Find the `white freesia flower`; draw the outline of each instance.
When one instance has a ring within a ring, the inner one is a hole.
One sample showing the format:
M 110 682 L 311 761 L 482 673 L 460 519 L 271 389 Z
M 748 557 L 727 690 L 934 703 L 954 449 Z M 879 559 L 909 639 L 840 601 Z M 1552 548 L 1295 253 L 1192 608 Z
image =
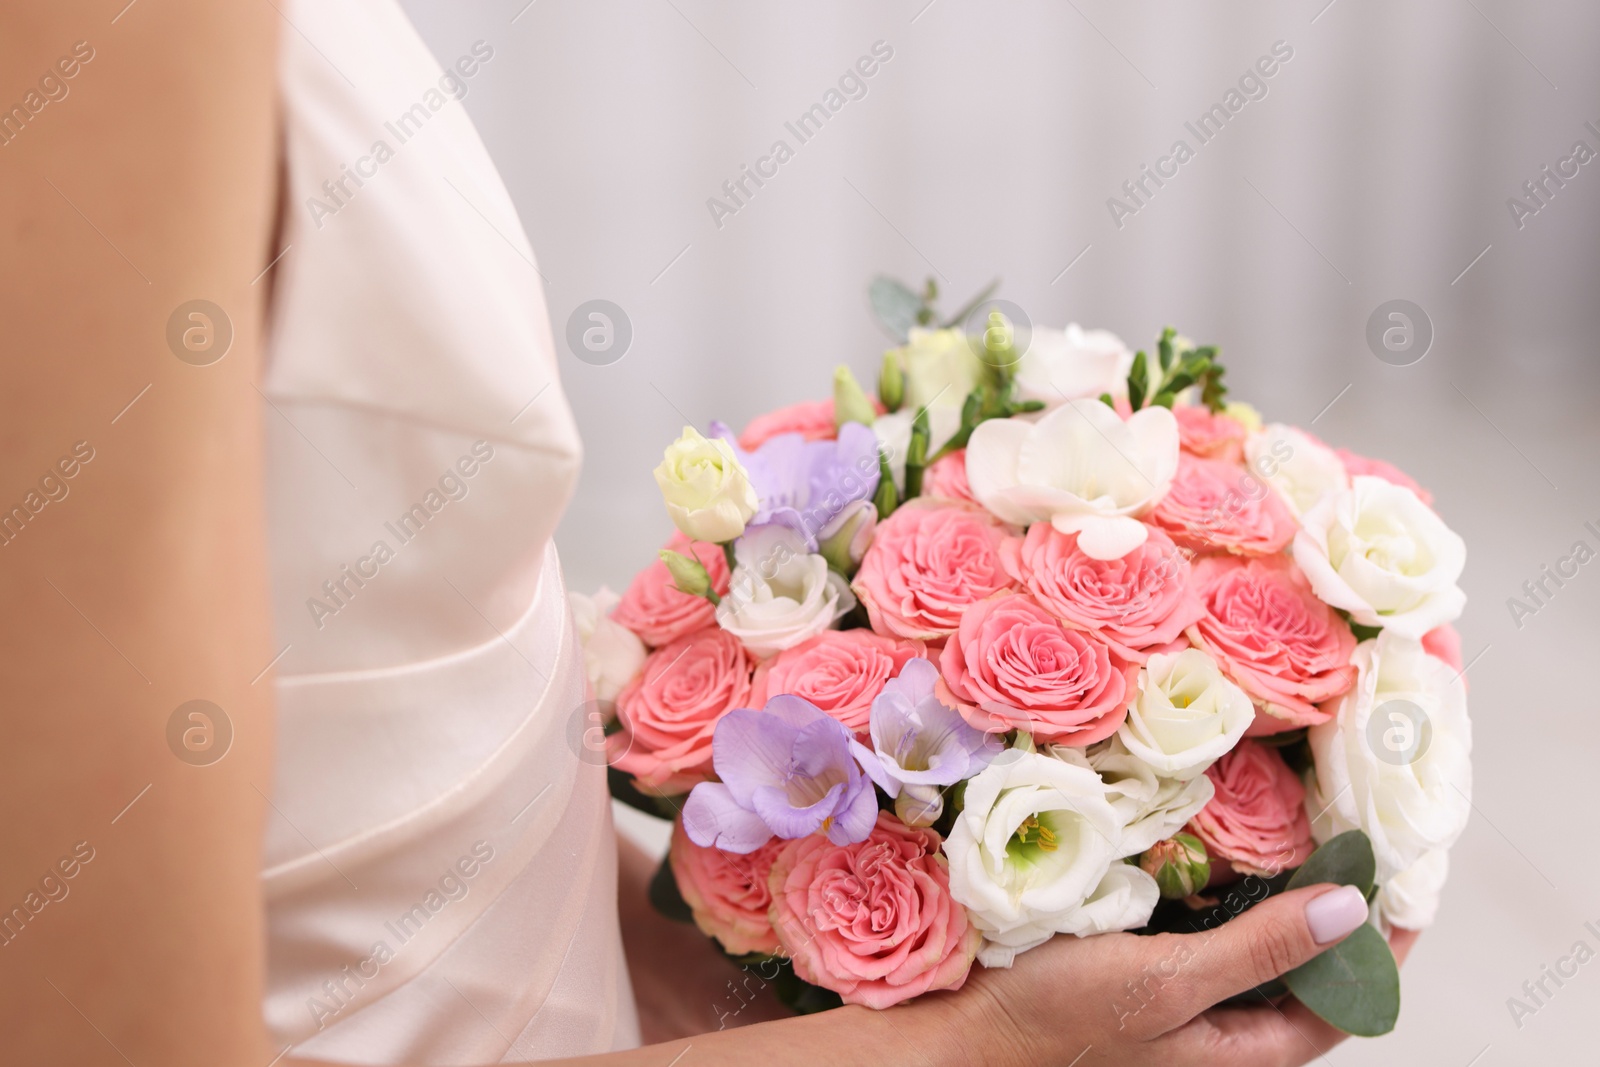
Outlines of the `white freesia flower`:
M 1074 398 L 1095 398 L 1108 393 L 1117 398 L 1127 394 L 1126 380 L 1133 362 L 1133 353 L 1119 337 L 1107 330 L 1085 330 L 1076 324 L 1069 324 L 1064 331 L 1034 326 L 1028 348 L 1017 363 L 1015 378 L 1017 399 L 1038 400 L 1051 407 Z
M 823 556 L 808 553 L 802 536 L 787 527 L 774 524 L 752 529 L 735 546 L 736 565 L 730 580 L 730 589 L 716 608 L 716 618 L 721 627 L 736 636 L 753 655 L 764 657 L 795 646 L 829 628 L 834 621 L 854 608 L 856 602 L 845 579 L 829 569 Z
M 1376 477 L 1355 477 L 1351 488 L 1328 497 L 1305 515 L 1294 542 L 1294 556 L 1320 600 L 1348 612 L 1356 623 L 1387 628 L 1401 635 L 1419 639 L 1429 630 L 1460 617 L 1466 599 L 1457 582 L 1465 563 L 1465 542 L 1408 488 Z
M 1174 654 L 1153 654 L 1139 674 L 1139 690 L 1116 737 L 1128 751 L 1165 777 L 1187 780 L 1203 775 L 1206 768 L 1238 744 L 1255 719 L 1255 708 L 1249 696 L 1224 675 L 1213 658 L 1201 649 L 1190 648 Z
M 1214 797 L 1214 784 L 1208 775 L 1201 774 L 1186 781 L 1159 775 L 1149 764 L 1132 753 L 1114 736 L 1086 750 L 1064 746 L 1047 746 L 1045 751 L 1056 758 L 1088 766 L 1095 770 L 1110 789 L 1110 800 L 1124 823 L 1121 850 L 1124 856 L 1138 855 L 1182 829 Z
M 1031 422 L 1021 419 L 992 419 L 979 424 L 971 436 L 966 453 L 967 478 L 978 501 L 1003 520 L 1020 526 L 1047 520 L 1061 533 L 1077 533 L 1079 548 L 1095 559 L 1118 559 L 1144 543 L 1148 530 L 1136 518 L 1154 508 L 1166 494 L 1178 467 L 1179 439 L 1177 424 L 1170 410 L 1158 406 L 1140 410 L 1125 421 L 1099 400 L 1075 399 Z
M 653 472 L 670 516 L 677 527 L 692 539 L 714 543 L 726 542 L 740 535 L 760 505 L 747 475 L 729 443 L 719 438 L 707 438 L 691 427 L 685 427 L 681 437 L 666 448 L 663 460 Z
M 647 654 L 644 644 L 636 634 L 611 619 L 609 614 L 620 598 L 603 585 L 592 597 L 574 592 L 568 596 L 582 650 L 586 673 L 597 700 L 611 701 L 641 668 Z
M 1413 930 L 1421 930 L 1431 925 L 1436 917 L 1441 895 L 1449 873 L 1448 849 L 1433 849 L 1381 886 L 1374 900 L 1374 909 L 1381 921 L 1389 926 Z
M 1334 718 L 1308 730 L 1313 766 L 1306 808 L 1316 814 L 1311 828 L 1319 843 L 1350 829 L 1362 829 L 1373 843 L 1380 886 L 1416 863 L 1429 851 L 1449 847 L 1464 829 L 1471 811 L 1471 731 L 1464 687 L 1458 671 L 1424 651 L 1420 643 L 1387 630 L 1357 646 L 1351 661 L 1358 674 L 1353 688 L 1334 702 Z
M 1278 424 L 1269 424 L 1247 439 L 1245 447 L 1249 468 L 1266 481 L 1298 518 L 1328 496 L 1349 486 L 1349 477 L 1342 462 L 1334 452 L 1294 427 Z
M 1015 748 L 1003 753 L 966 784 L 964 807 L 943 847 L 949 863 L 951 892 L 986 938 L 977 958 L 988 967 L 1009 967 L 1016 954 L 1043 943 L 1056 933 L 1083 935 L 1134 928 L 1146 923 L 1160 895 L 1152 877 L 1122 862 L 1122 820 L 1110 799 L 1110 791 L 1092 768 Z

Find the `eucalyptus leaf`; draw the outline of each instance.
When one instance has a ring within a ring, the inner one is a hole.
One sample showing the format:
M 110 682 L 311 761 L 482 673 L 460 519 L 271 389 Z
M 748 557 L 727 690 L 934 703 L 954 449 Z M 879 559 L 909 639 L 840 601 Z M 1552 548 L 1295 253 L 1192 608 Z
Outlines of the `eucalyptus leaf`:
M 923 298 L 895 279 L 881 275 L 874 279 L 869 288 L 869 297 L 874 311 L 886 332 L 899 343 L 907 342 L 910 328 L 917 323 L 918 314 L 924 307 Z
M 1400 984 L 1397 964 L 1385 939 L 1376 928 L 1365 923 L 1345 939 L 1282 977 L 1285 985 L 1309 1010 L 1339 1029 L 1354 1036 L 1372 1037 L 1390 1032 L 1394 1027 L 1400 1010 Z
M 1370 897 L 1376 873 L 1375 859 L 1370 840 L 1363 831 L 1356 829 L 1340 834 L 1323 844 L 1290 878 L 1287 889 L 1292 890 L 1313 884 L 1326 883 L 1356 886 L 1364 895 Z

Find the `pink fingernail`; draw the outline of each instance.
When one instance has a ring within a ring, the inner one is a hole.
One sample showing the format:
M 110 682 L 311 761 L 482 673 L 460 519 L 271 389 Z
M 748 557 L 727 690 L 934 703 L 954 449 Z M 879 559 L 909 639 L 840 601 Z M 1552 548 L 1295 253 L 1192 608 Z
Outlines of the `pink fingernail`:
M 1343 886 L 1315 897 L 1305 906 L 1305 917 L 1314 941 L 1318 944 L 1326 944 L 1345 936 L 1368 920 L 1368 905 L 1361 891 L 1353 886 Z

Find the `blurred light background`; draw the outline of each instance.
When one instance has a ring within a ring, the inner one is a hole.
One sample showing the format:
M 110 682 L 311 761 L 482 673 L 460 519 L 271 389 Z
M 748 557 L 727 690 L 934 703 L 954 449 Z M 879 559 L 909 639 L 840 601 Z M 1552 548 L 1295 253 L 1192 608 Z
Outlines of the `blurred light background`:
M 1340 1046 L 1326 1063 L 1476 1065 L 1594 1061 L 1589 1020 L 1600 1007 L 1600 962 L 1583 965 L 1517 1025 L 1506 1002 L 1582 941 L 1600 952 L 1600 864 L 1591 801 L 1600 730 L 1589 674 L 1600 642 L 1600 561 L 1585 566 L 1518 627 L 1506 602 L 1581 539 L 1600 550 L 1599 418 L 1600 159 L 1583 166 L 1519 225 L 1508 204 L 1580 142 L 1599 152 L 1600 6 L 1582 2 L 1310 0 L 1218 4 L 929 0 L 774 3 L 405 0 L 433 52 L 447 63 L 481 38 L 496 50 L 464 101 L 500 167 L 538 256 L 568 394 L 587 443 L 585 476 L 557 538 L 573 588 L 622 587 L 670 532 L 649 472 L 684 423 L 742 422 L 777 405 L 828 395 L 831 367 L 844 361 L 870 384 L 885 342 L 866 305 L 866 283 L 880 270 L 913 282 L 935 275 L 951 310 L 993 278 L 1038 324 L 1102 326 L 1147 346 L 1165 323 L 1221 348 L 1234 396 L 1337 444 L 1393 461 L 1435 492 L 1437 509 L 1470 544 L 1464 641 L 1477 735 L 1475 815 L 1457 849 L 1440 919 L 1406 966 L 1402 1020 L 1392 1037 Z M 618 363 L 595 367 L 575 359 L 561 341 L 572 310 L 597 297 L 620 304 L 633 324 L 632 346 Z M 1367 317 L 1397 297 L 1421 305 L 1435 330 L 1427 357 L 1409 367 L 1384 364 L 1366 345 Z M 805 145 L 786 129 L 881 40 L 894 55 Z M 1208 144 L 1186 131 L 1278 42 L 1294 53 Z M 705 203 L 782 138 L 795 155 L 720 227 Z M 1181 138 L 1197 154 L 1118 227 L 1106 203 Z

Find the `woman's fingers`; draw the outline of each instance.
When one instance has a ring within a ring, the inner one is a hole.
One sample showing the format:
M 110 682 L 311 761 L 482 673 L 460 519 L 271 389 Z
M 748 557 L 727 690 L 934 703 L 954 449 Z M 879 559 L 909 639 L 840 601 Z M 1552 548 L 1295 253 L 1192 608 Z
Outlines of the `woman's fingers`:
M 1318 885 L 1274 896 L 1214 930 L 1193 934 L 1150 937 L 1142 948 L 1144 973 L 1158 980 L 1133 1022 L 1136 1034 L 1151 1037 L 1176 1029 L 1219 1002 L 1271 980 L 1313 958 L 1365 922 L 1369 911 L 1362 893 L 1354 887 Z
M 1257 1006 L 1214 1008 L 1203 1013 L 1153 1044 L 1169 1067 L 1215 1067 L 1218 1063 L 1235 1067 L 1289 1067 L 1316 1061 L 1347 1036 L 1311 1013 L 1301 1004 L 1291 998 L 1275 1005 L 1263 999 Z

